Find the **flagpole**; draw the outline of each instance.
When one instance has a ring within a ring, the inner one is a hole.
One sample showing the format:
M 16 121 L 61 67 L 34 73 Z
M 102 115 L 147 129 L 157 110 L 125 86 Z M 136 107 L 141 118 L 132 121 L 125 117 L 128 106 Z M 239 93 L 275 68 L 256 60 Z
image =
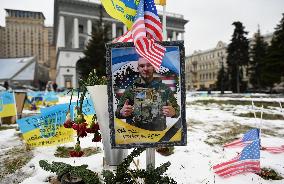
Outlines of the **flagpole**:
M 259 128 L 259 134 L 260 148 L 261 146 L 261 129 L 263 117 L 263 106 L 262 104 L 261 112 L 261 116 L 260 119 L 261 117 Z
M 162 23 L 163 33 L 163 41 L 167 41 L 167 37 L 166 22 L 166 2 L 163 6 L 163 19 Z
M 166 22 L 166 0 L 155 0 L 155 4 L 158 5 L 162 5 L 163 7 L 163 19 L 162 23 L 163 35 L 163 41 L 166 41 L 167 39 Z M 155 148 L 147 148 L 146 151 L 146 160 L 147 170 L 149 165 L 150 166 L 151 166 L 155 168 Z
M 256 115 L 255 108 L 253 100 L 252 101 L 252 107 L 255 120 L 255 127 L 257 127 L 256 124 L 257 126 L 257 122 Z
M 14 102 L 15 104 L 16 118 L 16 122 L 18 120 L 18 116 L 17 107 L 15 93 L 15 91 L 13 91 Z

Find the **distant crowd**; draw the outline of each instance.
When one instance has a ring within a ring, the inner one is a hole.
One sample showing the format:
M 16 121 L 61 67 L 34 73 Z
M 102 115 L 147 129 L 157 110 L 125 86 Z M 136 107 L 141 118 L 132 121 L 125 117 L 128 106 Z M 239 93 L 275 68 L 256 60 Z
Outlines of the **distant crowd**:
M 57 87 L 58 87 L 55 81 L 48 81 L 46 85 L 45 91 L 55 91 L 56 92 L 57 91 Z

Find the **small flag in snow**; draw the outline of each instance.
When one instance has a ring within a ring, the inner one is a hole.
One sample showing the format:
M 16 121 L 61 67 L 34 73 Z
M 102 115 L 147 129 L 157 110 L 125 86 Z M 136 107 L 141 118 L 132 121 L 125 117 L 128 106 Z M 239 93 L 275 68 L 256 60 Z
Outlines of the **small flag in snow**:
M 218 175 L 222 177 L 228 177 L 247 172 L 251 172 L 256 173 L 260 172 L 260 144 L 259 139 L 258 139 L 256 140 L 255 140 L 244 148 L 241 153 L 231 160 L 214 166 L 213 167 L 214 172 Z
M 253 141 L 257 139 L 259 139 L 259 129 L 252 129 L 250 130 L 244 134 L 245 135 L 241 138 L 229 143 L 227 143 L 224 145 L 222 146 L 227 147 L 243 147 L 249 144 Z
M 279 147 L 276 146 L 272 147 L 262 147 L 262 150 L 265 151 L 276 154 L 283 153 L 284 153 L 284 145 L 283 145 Z

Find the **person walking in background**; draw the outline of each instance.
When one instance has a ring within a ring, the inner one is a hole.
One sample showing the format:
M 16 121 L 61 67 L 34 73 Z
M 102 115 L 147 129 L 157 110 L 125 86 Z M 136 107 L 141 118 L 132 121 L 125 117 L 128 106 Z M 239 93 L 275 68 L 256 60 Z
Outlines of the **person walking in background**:
M 5 81 L 4 83 L 4 87 L 6 88 L 7 91 L 9 89 L 9 85 L 8 81 Z
M 46 85 L 46 89 L 45 90 L 46 92 L 50 91 L 54 91 L 52 83 L 52 81 L 48 81 Z
M 58 85 L 57 85 L 55 81 L 54 80 L 52 84 L 53 90 L 54 91 L 56 92 L 57 90 Z

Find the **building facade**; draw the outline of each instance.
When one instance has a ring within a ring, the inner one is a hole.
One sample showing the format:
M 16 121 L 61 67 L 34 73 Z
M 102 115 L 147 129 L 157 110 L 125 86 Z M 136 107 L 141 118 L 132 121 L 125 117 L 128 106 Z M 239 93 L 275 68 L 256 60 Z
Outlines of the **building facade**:
M 1 27 L 0 25 L 0 57 L 3 57 L 4 55 L 4 29 L 5 31 L 4 27 Z
M 19 10 L 6 9 L 6 26 L 3 31 L 2 38 L 2 49 L 1 57 L 6 58 L 13 58 L 20 57 L 35 56 L 39 64 L 48 64 L 49 58 L 48 59 L 49 54 L 48 31 L 44 25 L 45 16 L 40 12 L 25 11 Z
M 218 72 L 222 66 L 222 63 L 226 67 L 226 60 L 227 54 L 226 52 L 227 46 L 224 42 L 220 41 L 219 41 L 216 47 L 212 49 L 204 51 L 196 51 L 190 56 L 186 58 L 186 86 L 187 90 L 208 89 L 212 89 L 215 87 L 215 83 L 217 79 Z
M 56 61 L 57 65 L 56 76 L 56 81 L 59 87 L 63 87 L 74 88 L 78 87 L 78 77 L 76 71 L 76 64 L 78 60 L 84 56 L 83 51 L 91 37 L 92 31 L 100 19 L 100 13 L 102 17 L 103 24 L 111 28 L 109 34 L 111 39 L 117 38 L 126 32 L 127 30 L 126 26 L 122 23 L 115 19 L 114 19 L 107 14 L 99 1 L 68 0 L 54 0 L 54 40 L 56 52 Z M 167 19 L 167 34 L 169 40 L 175 40 L 179 39 L 183 40 L 184 30 L 184 26 L 188 21 L 184 19 L 182 15 L 174 14 L 168 14 Z
M 218 73 L 222 66 L 227 69 L 227 44 L 219 40 L 216 47 L 208 50 L 202 51 L 194 51 L 194 53 L 188 57 L 186 57 L 186 86 L 187 90 L 204 90 L 213 89 L 216 87 L 215 84 L 217 80 Z M 270 33 L 263 35 L 264 41 L 270 44 L 273 36 L 274 35 Z M 245 68 L 243 71 L 243 81 L 248 81 L 249 78 L 248 73 L 247 74 Z M 249 44 L 251 49 L 254 42 L 254 37 L 249 40 Z

